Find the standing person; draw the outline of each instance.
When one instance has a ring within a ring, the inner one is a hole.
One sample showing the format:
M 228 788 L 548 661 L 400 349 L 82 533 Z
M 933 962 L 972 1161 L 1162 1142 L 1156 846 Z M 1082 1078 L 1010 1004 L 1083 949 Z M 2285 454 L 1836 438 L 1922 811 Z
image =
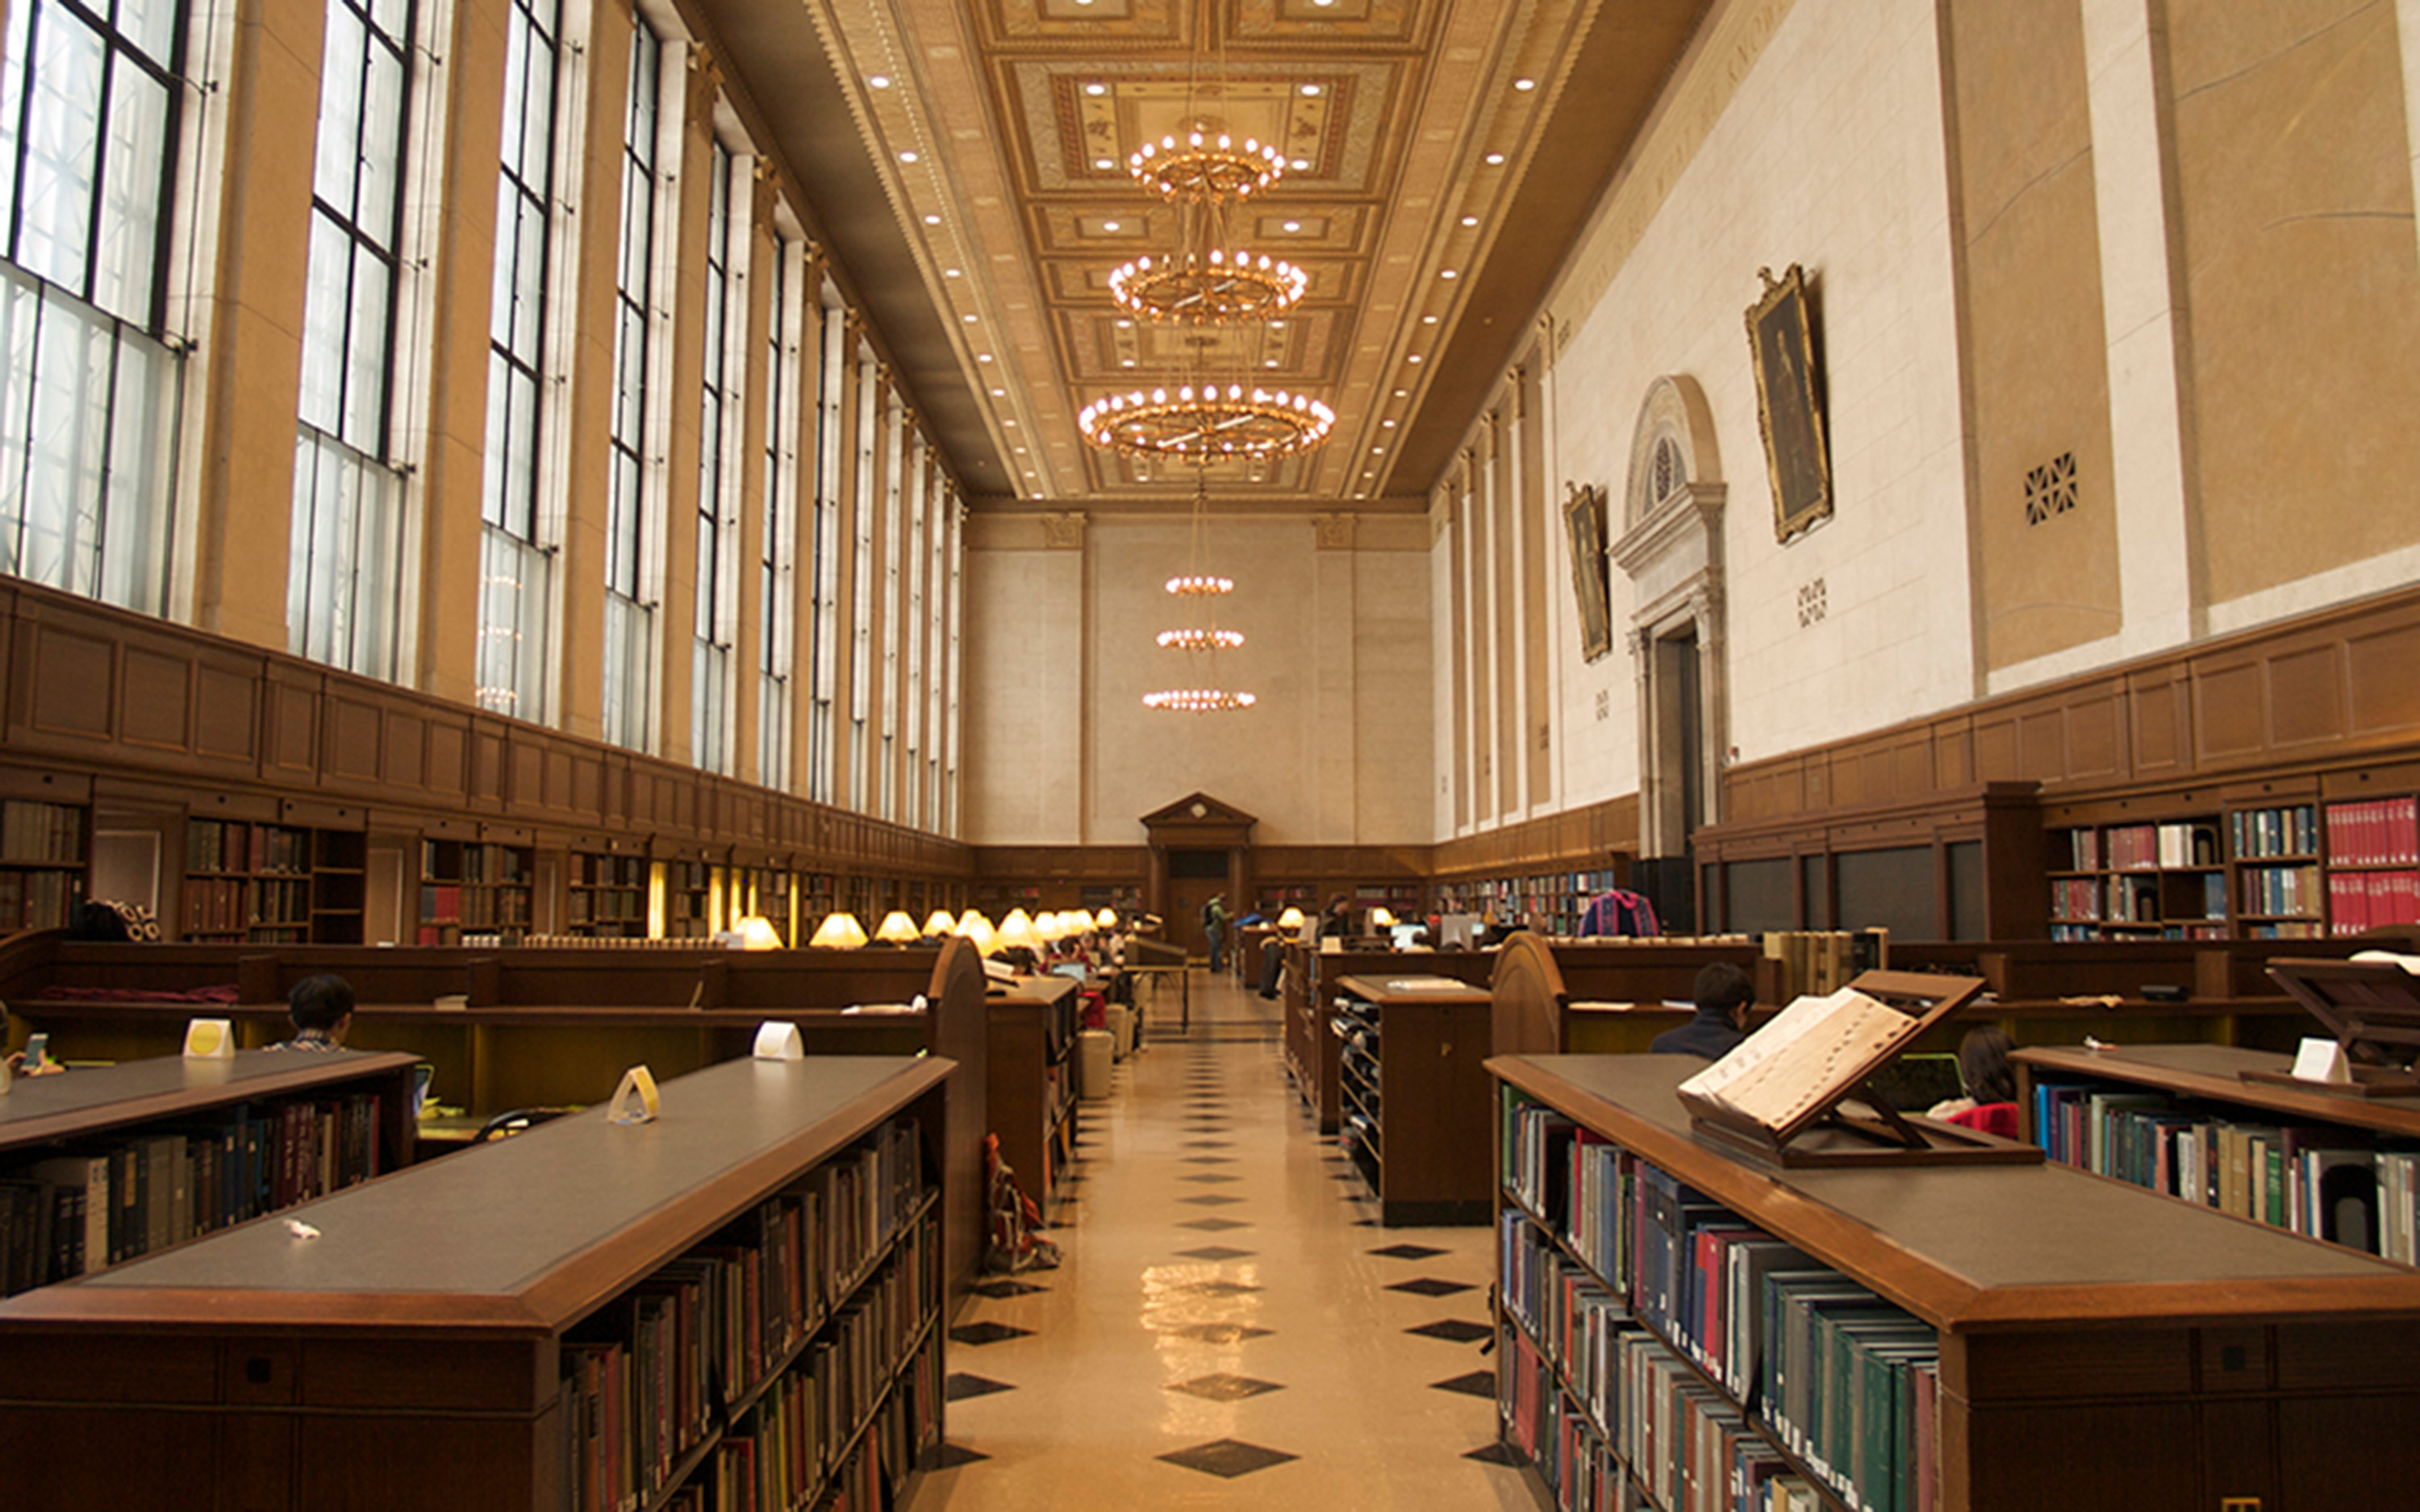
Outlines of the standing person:
M 1321 938 L 1348 938 L 1352 933 L 1352 924 L 1349 894 L 1339 894 L 1332 897 L 1321 918 L 1318 933 Z
M 349 983 L 339 976 L 322 974 L 306 978 L 296 983 L 289 993 L 289 1017 L 297 1031 L 293 1037 L 271 1049 L 325 1052 L 342 1049 L 354 1009 L 355 997 Z
M 1230 916 L 1221 894 L 1215 894 L 1204 906 L 1202 917 L 1209 948 L 1209 968 L 1215 976 L 1224 968 L 1224 945 L 1230 923 Z

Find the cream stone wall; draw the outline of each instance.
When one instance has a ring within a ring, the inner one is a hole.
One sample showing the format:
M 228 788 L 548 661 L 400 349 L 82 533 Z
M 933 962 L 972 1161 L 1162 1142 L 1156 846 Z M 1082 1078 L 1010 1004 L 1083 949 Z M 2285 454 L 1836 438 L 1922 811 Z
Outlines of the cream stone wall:
M 1833 7 L 1736 3 L 1717 10 L 1686 67 L 1734 89 L 1709 124 L 1700 94 L 1684 87 L 1666 103 L 1628 177 L 1615 184 L 1550 306 L 1559 339 L 1549 384 L 1552 493 L 1573 481 L 1607 486 L 1617 535 L 1633 429 L 1651 383 L 1661 374 L 1688 375 L 1705 391 L 1728 496 L 1724 531 L 1730 739 L 1745 760 L 1823 741 L 1971 697 L 1977 676 L 1965 587 L 1968 570 L 1941 82 L 1933 8 L 1923 0 L 1876 0 L 1849 15 Z M 1760 295 L 1759 267 L 1779 271 L 1800 263 L 1811 281 L 1827 386 L 1836 517 L 1785 548 L 1776 545 L 1744 315 Z M 1635 664 L 1621 644 L 1636 601 L 1618 568 L 1612 585 L 1616 653 L 1588 665 L 1570 633 L 1553 646 L 1561 747 L 1556 808 L 1579 807 L 1638 788 Z M 1666 162 L 1661 138 L 1703 132 L 1694 156 L 1666 177 L 1646 171 Z M 1570 594 L 1569 554 L 1558 520 L 1548 591 Z M 1820 583 L 1823 616 L 1801 625 L 1800 593 Z
M 1157 647 L 1155 636 L 1188 617 L 1162 585 L 1194 564 L 1186 517 L 1097 517 L 1083 522 L 1080 548 L 1053 547 L 1039 517 L 976 515 L 969 525 L 964 838 L 976 844 L 1137 844 L 1143 839 L 1139 817 L 1198 788 L 1258 816 L 1257 843 L 1424 843 L 1433 775 L 1430 580 L 1426 519 L 1217 516 L 1214 510 L 1201 568 L 1234 578 L 1238 588 L 1219 606 L 1218 624 L 1246 634 L 1246 645 L 1218 658 L 1218 680 L 1259 695 L 1250 711 L 1194 717 L 1146 710 L 1140 701 L 1146 690 L 1192 685 L 1186 656 Z

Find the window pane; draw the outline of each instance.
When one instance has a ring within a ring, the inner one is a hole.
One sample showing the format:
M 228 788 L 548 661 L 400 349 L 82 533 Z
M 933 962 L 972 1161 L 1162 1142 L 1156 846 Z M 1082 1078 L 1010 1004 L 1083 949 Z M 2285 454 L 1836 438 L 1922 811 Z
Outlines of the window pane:
M 319 429 L 333 433 L 338 431 L 343 380 L 342 361 L 351 252 L 350 240 L 331 222 L 316 214 L 312 217 L 310 255 L 306 277 L 299 411 L 302 420 Z
M 97 514 L 102 486 L 114 341 L 112 330 L 103 323 L 65 317 L 56 303 L 45 302 L 28 460 L 24 575 L 77 594 L 93 594 L 98 581 L 99 523 Z
M 386 334 L 391 295 L 391 275 L 385 264 L 366 251 L 356 254 L 345 422 L 342 434 L 345 440 L 374 455 L 384 456 L 383 407 L 387 345 Z
M 117 0 L 115 23 L 119 34 L 164 69 L 174 58 L 174 44 L 178 8 L 175 0 Z M 57 14 L 54 7 L 46 8 L 46 16 Z
M 30 270 L 81 295 L 86 289 L 85 270 L 101 127 L 97 113 L 102 91 L 103 61 L 100 39 L 78 20 L 54 5 L 45 7 L 35 65 L 30 133 L 24 147 L 16 260 Z
M 314 193 L 340 215 L 353 215 L 360 149 L 365 39 L 358 17 L 340 2 L 328 7 L 314 173 Z
M 103 195 L 92 300 L 100 306 L 127 318 L 149 325 L 161 221 L 170 100 L 166 90 L 134 69 L 121 62 L 114 70 L 106 192 Z
M 353 217 L 361 233 L 383 247 L 391 247 L 402 149 L 403 102 L 405 81 L 403 62 L 381 42 L 370 44 L 363 109 L 359 196 Z

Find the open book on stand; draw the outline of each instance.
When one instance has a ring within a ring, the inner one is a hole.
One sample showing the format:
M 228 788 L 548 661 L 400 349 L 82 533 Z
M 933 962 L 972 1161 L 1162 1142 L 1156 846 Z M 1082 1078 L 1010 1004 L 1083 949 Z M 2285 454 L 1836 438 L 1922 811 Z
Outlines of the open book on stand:
M 1942 1122 L 1904 1116 L 1867 1087 L 1928 1028 L 1973 1000 L 1986 985 L 1979 979 L 1872 971 L 1823 996 L 1801 996 L 1726 1056 L 1676 1088 L 1699 1135 L 1790 1166 L 1974 1161 L 2022 1163 L 2040 1160 L 2040 1149 Z

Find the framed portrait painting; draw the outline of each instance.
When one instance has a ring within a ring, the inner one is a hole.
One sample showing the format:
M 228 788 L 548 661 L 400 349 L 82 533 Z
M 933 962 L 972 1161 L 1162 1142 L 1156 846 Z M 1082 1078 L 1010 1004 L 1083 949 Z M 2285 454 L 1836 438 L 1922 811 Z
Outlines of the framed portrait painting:
M 1765 293 L 1745 314 L 1758 395 L 1760 425 L 1773 496 L 1776 539 L 1785 542 L 1833 514 L 1833 500 L 1822 393 L 1802 268 L 1794 263 L 1777 282 L 1766 268 L 1758 270 Z
M 1612 648 L 1606 526 L 1606 493 L 1594 486 L 1568 484 L 1564 509 L 1584 661 L 1593 662 Z

